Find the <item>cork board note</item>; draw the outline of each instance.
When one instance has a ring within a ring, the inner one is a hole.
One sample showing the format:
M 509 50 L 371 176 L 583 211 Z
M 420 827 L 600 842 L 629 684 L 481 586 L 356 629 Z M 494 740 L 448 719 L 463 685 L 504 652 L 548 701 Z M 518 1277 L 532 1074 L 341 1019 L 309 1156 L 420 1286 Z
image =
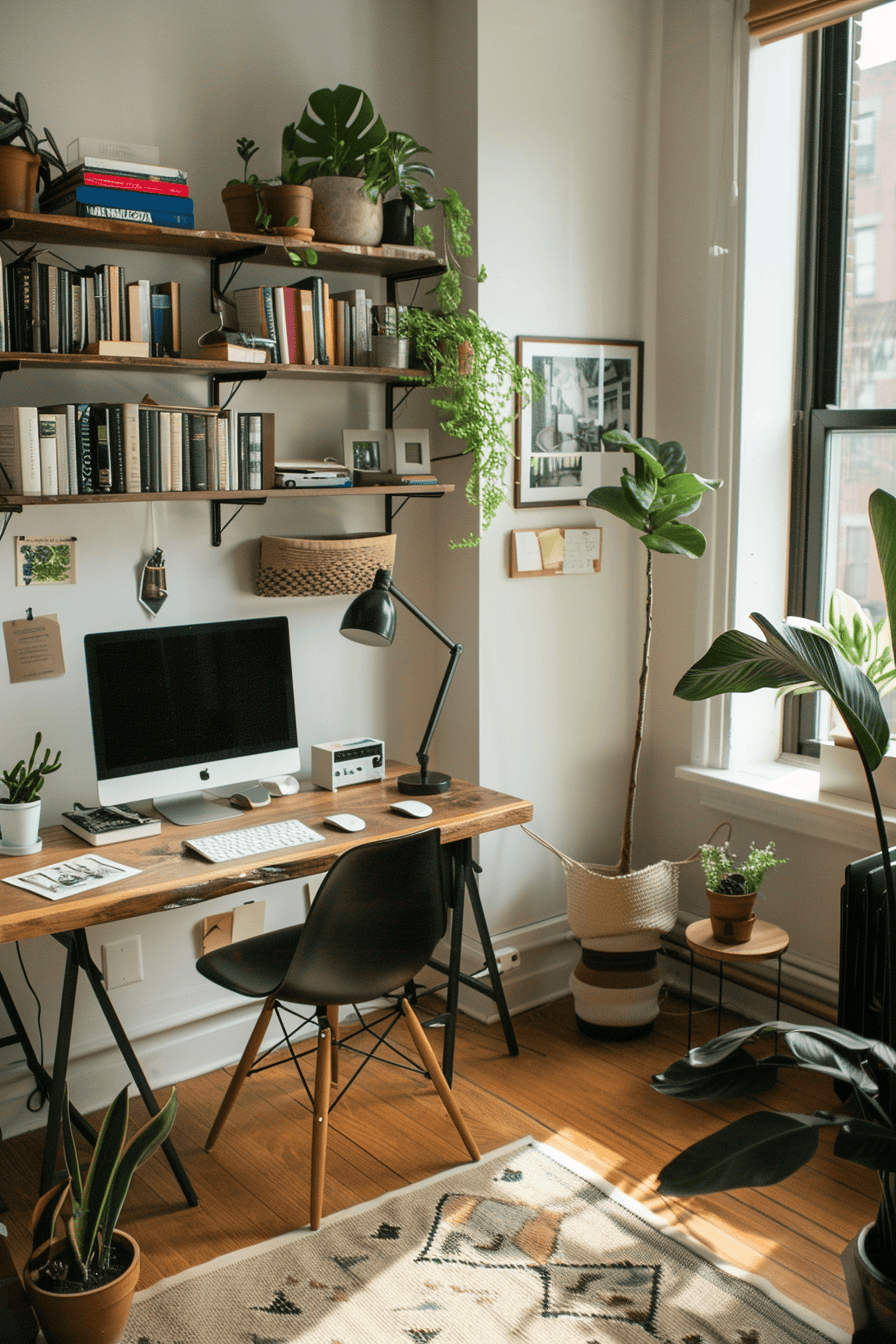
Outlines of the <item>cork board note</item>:
M 510 554 L 510 577 L 540 577 L 599 573 L 601 565 L 602 528 L 594 527 L 554 528 L 515 530 L 511 533 Z

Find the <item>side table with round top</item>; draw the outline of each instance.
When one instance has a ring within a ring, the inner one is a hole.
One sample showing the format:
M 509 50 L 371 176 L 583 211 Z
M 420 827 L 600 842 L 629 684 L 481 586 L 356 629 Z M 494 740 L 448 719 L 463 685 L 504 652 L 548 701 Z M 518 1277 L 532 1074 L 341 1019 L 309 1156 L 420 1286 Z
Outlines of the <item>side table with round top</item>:
M 751 938 L 746 943 L 732 944 L 720 942 L 713 934 L 710 918 L 706 918 L 690 924 L 685 932 L 690 954 L 689 1004 L 687 1049 L 691 1049 L 691 1031 L 692 1027 L 694 958 L 696 954 L 719 963 L 717 1034 L 721 1034 L 722 1001 L 724 966 L 763 961 L 777 957 L 778 967 L 775 1019 L 780 1020 L 781 982 L 782 958 L 789 945 L 789 935 L 779 926 L 757 919 L 754 924 Z

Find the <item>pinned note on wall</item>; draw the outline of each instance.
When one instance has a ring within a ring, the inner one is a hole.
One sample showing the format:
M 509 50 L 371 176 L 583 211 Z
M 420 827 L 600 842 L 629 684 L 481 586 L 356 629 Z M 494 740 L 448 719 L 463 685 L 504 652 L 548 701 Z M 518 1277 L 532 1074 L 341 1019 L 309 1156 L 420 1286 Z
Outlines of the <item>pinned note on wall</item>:
M 3 622 L 3 633 L 6 650 L 10 683 L 17 683 L 64 675 L 65 669 L 60 628 L 57 615 L 32 617 L 30 611 L 26 619 Z
M 510 550 L 510 577 L 541 577 L 599 573 L 601 566 L 602 527 L 591 526 L 571 528 L 556 527 L 540 529 L 515 530 L 511 533 Z

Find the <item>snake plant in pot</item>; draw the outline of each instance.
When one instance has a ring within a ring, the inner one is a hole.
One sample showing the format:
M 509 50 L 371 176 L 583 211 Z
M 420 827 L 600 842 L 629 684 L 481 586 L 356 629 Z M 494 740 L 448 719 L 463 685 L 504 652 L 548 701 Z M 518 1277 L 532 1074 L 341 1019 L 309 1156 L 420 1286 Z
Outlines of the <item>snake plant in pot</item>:
M 850 1095 L 856 1114 L 783 1115 L 769 1110 L 746 1115 L 683 1152 L 660 1173 L 660 1192 L 669 1195 L 705 1194 L 738 1187 L 769 1185 L 789 1176 L 815 1154 L 820 1128 L 836 1128 L 835 1155 L 876 1171 L 880 1179 L 880 1202 L 875 1222 L 859 1232 L 844 1256 L 854 1316 L 865 1341 L 896 1339 L 896 956 L 896 897 L 889 845 L 874 775 L 889 744 L 890 732 L 875 685 L 858 665 L 847 659 L 833 641 L 802 624 L 775 626 L 762 615 L 752 615 L 765 640 L 736 630 L 725 632 L 680 680 L 674 694 L 695 701 L 726 693 L 772 688 L 784 691 L 809 684 L 829 694 L 846 725 L 862 763 L 877 830 L 885 882 L 882 1004 L 883 1040 L 868 1039 L 836 1027 L 809 1027 L 773 1022 L 732 1032 L 692 1051 L 652 1080 L 659 1092 L 697 1102 L 754 1095 L 773 1085 L 779 1069 L 809 1069 L 831 1077 Z M 896 497 L 876 489 L 868 504 L 881 569 L 891 630 L 896 609 Z M 747 1043 L 769 1037 L 782 1040 L 789 1050 L 758 1059 L 744 1048 Z
M 48 1344 L 117 1344 L 124 1334 L 140 1268 L 139 1245 L 116 1225 L 136 1170 L 168 1139 L 178 1106 L 174 1089 L 165 1105 L 128 1140 L 128 1099 L 126 1087 L 114 1099 L 102 1123 L 86 1176 L 82 1179 L 78 1155 L 71 1126 L 67 1088 L 62 1111 L 63 1147 L 67 1178 L 46 1192 L 37 1203 L 32 1214 L 32 1252 L 24 1275 L 25 1288 Z
M 619 859 L 615 867 L 579 863 L 560 854 L 566 872 L 568 918 L 573 932 L 582 947 L 582 959 L 570 978 L 578 1026 L 585 1034 L 601 1038 L 628 1039 L 647 1033 L 658 1015 L 662 982 L 657 963 L 660 933 L 674 928 L 678 912 L 678 863 L 666 859 L 633 872 L 632 861 L 633 823 L 640 756 L 643 742 L 653 620 L 653 554 L 702 557 L 706 546 L 704 534 L 686 520 L 698 507 L 704 494 L 722 484 L 687 472 L 687 457 L 680 443 L 633 437 L 625 430 L 613 430 L 603 438 L 632 455 L 633 470 L 623 467 L 619 486 L 602 486 L 589 493 L 587 505 L 609 512 L 638 531 L 646 552 L 646 601 L 637 711 Z

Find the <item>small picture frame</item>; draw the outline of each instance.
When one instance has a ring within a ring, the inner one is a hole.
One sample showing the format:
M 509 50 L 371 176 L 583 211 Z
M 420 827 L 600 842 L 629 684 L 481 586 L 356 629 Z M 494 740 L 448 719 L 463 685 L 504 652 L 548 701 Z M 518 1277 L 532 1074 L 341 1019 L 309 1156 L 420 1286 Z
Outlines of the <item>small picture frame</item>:
M 343 461 L 349 469 L 359 472 L 367 471 L 384 472 L 390 470 L 390 445 L 391 431 L 384 429 L 343 429 Z
M 49 537 L 20 537 L 15 537 L 15 573 L 17 586 L 58 585 L 76 584 L 76 538 L 55 536 Z
M 390 469 L 397 474 L 409 475 L 415 472 L 428 473 L 430 468 L 430 454 L 429 429 L 397 428 L 392 431 L 393 447 Z
M 517 338 L 517 362 L 543 379 L 543 391 L 522 408 L 517 420 L 517 450 L 514 467 L 514 507 L 518 509 L 580 504 L 596 486 L 618 482 L 619 458 L 612 459 L 609 482 L 603 478 L 603 465 L 607 452 L 619 452 L 616 445 L 604 441 L 604 434 L 611 429 L 625 429 L 636 438 L 641 434 L 644 342 L 636 340 L 521 336 Z

